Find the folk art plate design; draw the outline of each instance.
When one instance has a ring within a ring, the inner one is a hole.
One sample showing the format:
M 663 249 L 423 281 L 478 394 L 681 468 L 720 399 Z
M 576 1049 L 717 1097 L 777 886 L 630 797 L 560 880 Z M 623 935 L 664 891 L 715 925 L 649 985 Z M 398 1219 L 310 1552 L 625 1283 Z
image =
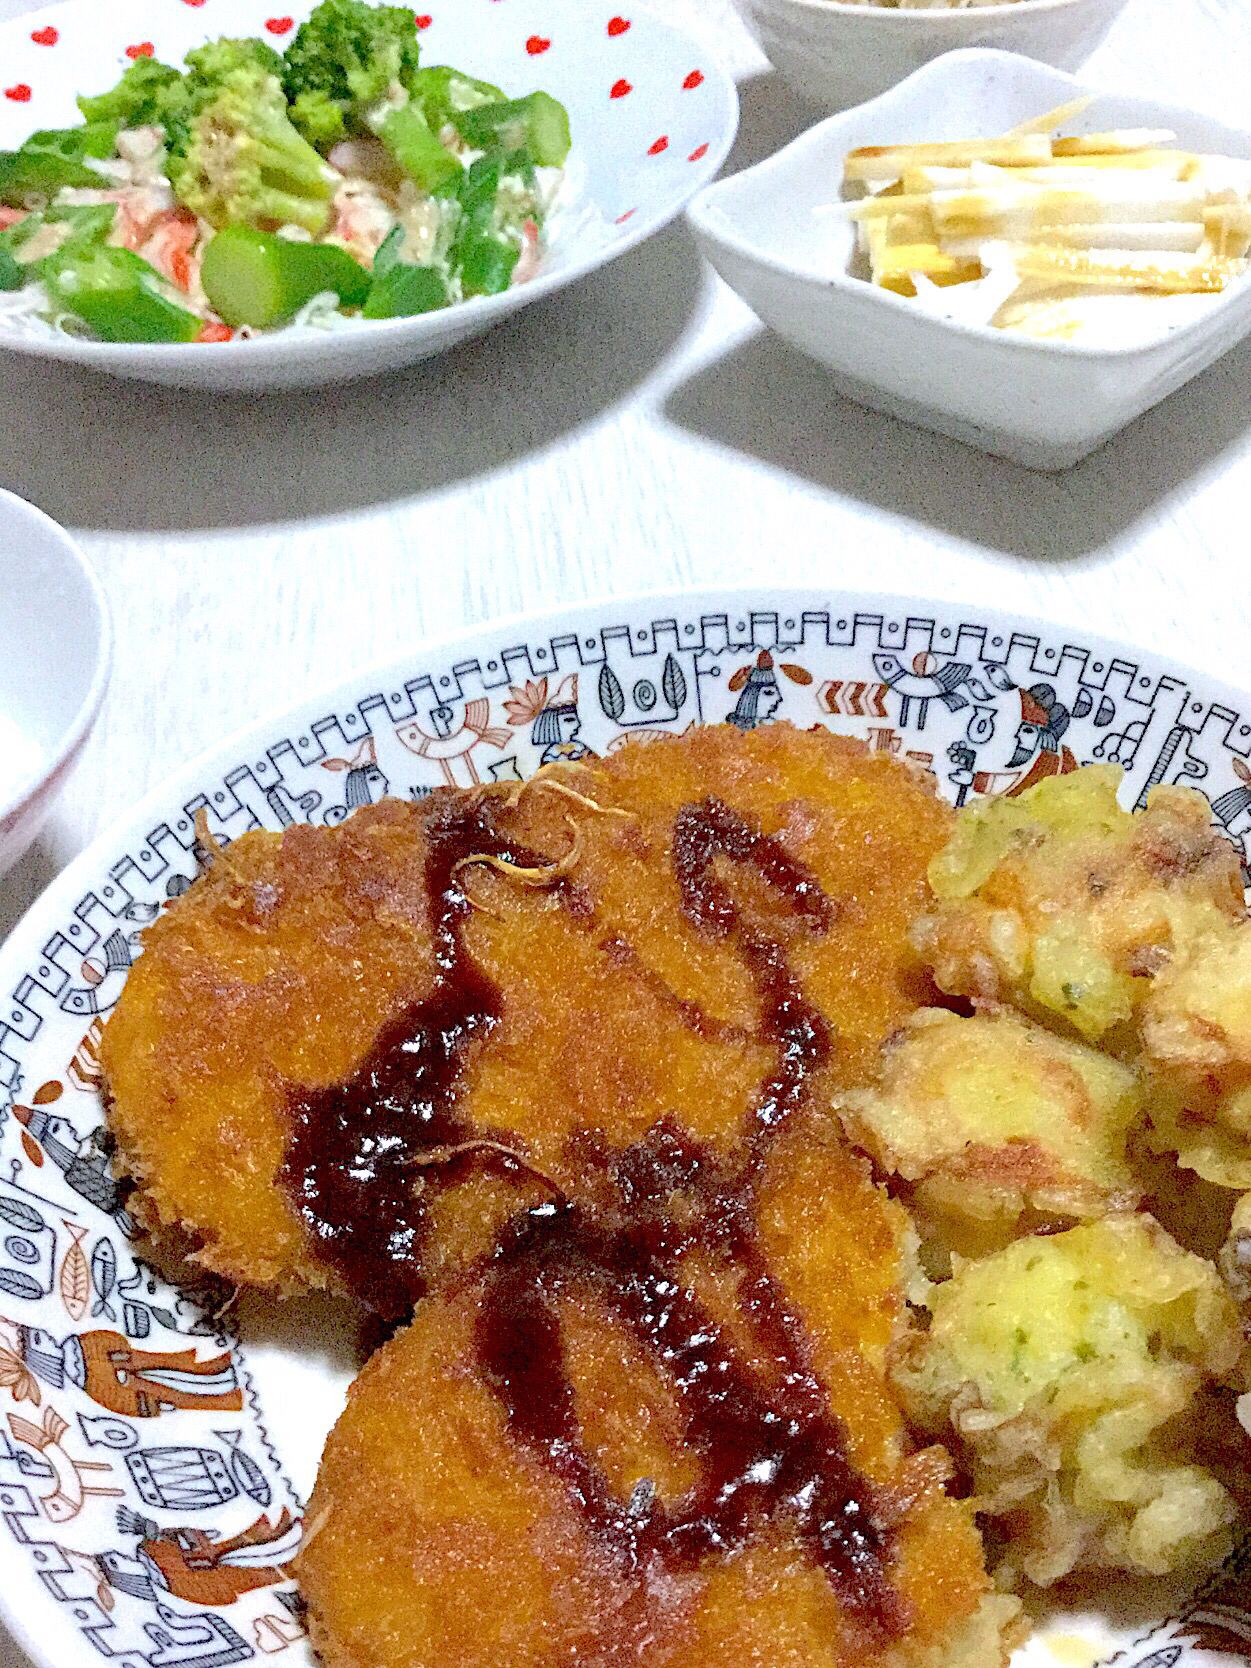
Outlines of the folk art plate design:
M 331 825 L 385 794 L 419 799 L 438 785 L 520 780 L 543 763 L 598 754 L 700 723 L 824 725 L 924 766 L 951 802 L 1023 788 L 1089 760 L 1122 765 L 1127 803 L 1140 803 L 1155 783 L 1184 783 L 1208 795 L 1215 819 L 1251 867 L 1251 701 L 1203 676 L 1081 633 L 964 609 L 869 595 L 758 592 L 618 601 L 483 629 L 352 681 L 224 745 L 158 792 L 75 862 L 39 901 L 0 955 L 0 1618 L 37 1660 L 67 1668 L 105 1658 L 122 1668 L 221 1668 L 279 1655 L 294 1666 L 308 1653 L 290 1563 L 298 1545 L 300 1504 L 289 1475 L 309 1481 L 341 1386 L 326 1387 L 324 1363 L 246 1345 L 213 1282 L 176 1290 L 149 1267 L 109 1168 L 100 1095 L 97 1042 L 150 921 L 191 883 L 198 863 L 193 821 L 202 808 L 217 841 L 300 822 Z M 1124 1628 L 1097 1616 L 1082 1624 L 1086 1665 L 1098 1654 L 1127 1668 L 1184 1668 L 1251 1659 L 1251 1560 L 1245 1552 L 1166 1620 Z M 1058 1660 L 1035 1643 L 1029 1660 Z

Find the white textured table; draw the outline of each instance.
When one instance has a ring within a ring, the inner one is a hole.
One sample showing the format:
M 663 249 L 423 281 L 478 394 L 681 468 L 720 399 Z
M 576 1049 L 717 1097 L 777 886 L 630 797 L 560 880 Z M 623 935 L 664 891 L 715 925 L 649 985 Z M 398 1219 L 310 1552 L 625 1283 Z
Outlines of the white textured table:
M 111 693 L 81 769 L 39 846 L 0 885 L 0 938 L 58 869 L 150 785 L 233 728 L 359 666 L 492 615 L 616 592 L 722 582 L 866 586 L 983 602 L 1099 629 L 1187 659 L 1237 681 L 1251 675 L 1251 594 L 1246 583 L 1251 495 L 1251 340 L 1068 475 L 1040 477 L 860 409 L 833 395 L 820 372 L 763 332 L 745 307 L 704 268 L 680 225 L 494 335 L 424 367 L 326 394 L 200 399 L 0 356 L 0 480 L 74 529 L 98 564 L 115 613 L 117 650 Z M 1251 120 L 1251 0 L 1132 0 L 1087 73 L 1110 84 L 1192 103 L 1232 122 Z M 743 126 L 731 169 L 774 151 L 814 118 L 764 68 L 723 0 L 664 0 L 742 71 Z M 0 1668 L 17 1660 L 0 1640 Z M 0 0 L 0 17 L 25 8 Z

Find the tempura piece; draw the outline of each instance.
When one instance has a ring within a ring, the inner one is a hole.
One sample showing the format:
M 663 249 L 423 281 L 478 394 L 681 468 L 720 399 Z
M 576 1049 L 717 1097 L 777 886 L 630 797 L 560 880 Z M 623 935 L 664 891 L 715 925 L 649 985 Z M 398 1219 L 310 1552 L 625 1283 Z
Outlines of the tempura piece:
M 896 1377 L 921 1428 L 951 1443 L 970 1473 L 979 1509 L 1000 1520 L 1010 1536 L 1005 1565 L 1044 1586 L 1077 1569 L 1104 1568 L 1156 1575 L 1213 1566 L 1228 1549 L 1237 1507 L 1224 1486 L 1195 1458 L 1203 1421 L 1182 1419 L 1198 1395 L 1233 1370 L 1241 1345 L 1236 1309 L 1211 1265 L 1182 1249 L 1147 1216 L 1105 1217 L 1057 1235 L 1020 1240 L 990 1258 L 965 1264 L 931 1295 L 932 1324 L 909 1340 Z
M 1005 1244 L 1031 1222 L 1090 1217 L 1135 1204 L 1137 1188 L 1126 1154 L 1127 1136 L 1140 1115 L 1141 1095 L 1135 1074 L 1119 1062 L 1036 1026 L 1004 1008 L 965 1018 L 942 1010 L 922 1009 L 885 1042 L 879 1083 L 870 1089 L 847 1091 L 835 1099 L 848 1139 L 867 1150 L 880 1170 L 913 1185 L 907 1199 L 916 1216 L 944 1248 L 972 1256 Z
M 811 1128 L 785 1132 L 768 1157 L 744 1245 L 720 1246 L 720 1212 L 684 1232 L 670 1220 L 621 1234 L 614 1220 L 559 1213 L 502 1245 L 499 1259 L 472 1281 L 444 1288 L 366 1365 L 327 1444 L 309 1510 L 299 1569 L 314 1645 L 327 1668 L 543 1668 L 567 1662 L 685 1668 L 770 1662 L 816 1668 L 1001 1668 L 1016 1637 L 1017 1602 L 991 1590 L 969 1504 L 945 1494 L 946 1455 L 913 1449 L 882 1363 L 901 1308 L 907 1221 L 818 1117 Z M 828 1515 L 847 1488 L 862 1509 Z M 838 1549 L 858 1543 L 850 1568 Z
M 913 939 L 946 992 L 1014 1004 L 1033 1017 L 1111 1046 L 1122 1041 L 1156 974 L 1181 949 L 1244 915 L 1239 863 L 1231 844 L 1210 827 L 1210 806 L 1198 793 L 1174 787 L 1156 787 L 1144 810 L 1133 815 L 1117 806 L 1116 795 L 1122 774 L 1117 767 L 1093 765 L 1045 779 L 1019 796 L 977 801 L 959 813 L 954 836 L 928 870 L 936 904 L 915 924 Z
M 1159 973 L 1142 1008 L 1141 1030 L 1151 1089 L 1152 1144 L 1161 1150 L 1176 1153 L 1181 1164 L 1211 1182 L 1242 1191 L 1251 1190 L 1251 924 L 1240 923 L 1205 935 Z

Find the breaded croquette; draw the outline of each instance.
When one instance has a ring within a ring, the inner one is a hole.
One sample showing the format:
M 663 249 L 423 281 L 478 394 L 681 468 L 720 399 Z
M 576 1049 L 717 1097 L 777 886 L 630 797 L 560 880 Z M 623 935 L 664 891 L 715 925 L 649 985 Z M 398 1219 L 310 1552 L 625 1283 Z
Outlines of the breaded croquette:
M 999 1008 L 964 1017 L 936 1009 L 921 1009 L 883 1045 L 880 1079 L 872 1088 L 844 1091 L 834 1101 L 849 1141 L 870 1153 L 880 1172 L 911 1184 L 907 1198 L 933 1254 L 975 1255 L 1002 1246 L 1033 1222 L 1085 1218 L 1134 1205 L 1138 1188 L 1127 1158 L 1127 1139 L 1141 1112 L 1141 1094 L 1135 1074 L 1119 1062 Z
M 1224 1187 L 1251 1191 L 1251 924 L 1238 923 L 1207 934 L 1180 954 L 1156 976 L 1141 1012 L 1141 1032 L 1151 1094 L 1152 1143 L 1160 1150 L 1175 1153 L 1183 1166 Z
M 309 1510 L 299 1569 L 314 1645 L 328 1668 L 544 1668 L 563 1662 L 694 1668 L 714 1663 L 809 1668 L 999 1668 L 1016 1636 L 1016 1601 L 991 1591 L 969 1505 L 944 1493 L 945 1454 L 911 1449 L 882 1361 L 901 1307 L 907 1221 L 825 1125 L 805 1129 L 803 1116 L 774 1143 L 728 1242 L 717 1211 L 683 1230 L 636 1208 L 627 1220 L 600 1217 L 559 1201 L 506 1234 L 494 1264 L 424 1300 L 411 1326 L 376 1353 L 350 1391 L 347 1408 L 329 1438 Z
M 1004 1565 L 1045 1586 L 1076 1569 L 1105 1568 L 1156 1575 L 1212 1566 L 1227 1549 L 1237 1507 L 1224 1485 L 1195 1458 L 1200 1431 L 1180 1419 L 1203 1389 L 1231 1373 L 1242 1347 L 1236 1310 L 1211 1264 L 1181 1248 L 1146 1215 L 1104 1218 L 1052 1236 L 1023 1238 L 989 1258 L 965 1264 L 930 1294 L 931 1324 L 907 1340 L 895 1377 L 920 1428 L 949 1443 L 971 1476 L 978 1509 L 1001 1521 L 1010 1538 Z
M 1133 815 L 1117 806 L 1118 767 L 1091 766 L 1046 780 L 1017 797 L 977 801 L 960 812 L 952 839 L 929 869 L 935 904 L 915 925 L 914 940 L 945 992 L 1012 1004 L 1045 1023 L 1070 1029 L 1089 1041 L 1116 1041 L 1145 998 L 1152 977 L 1181 949 L 1244 914 L 1239 862 L 1231 844 L 1210 827 L 1210 807 L 1199 794 L 1172 786 L 1153 789 L 1145 809 Z
M 490 1246 L 499 1224 L 558 1185 L 571 1199 L 602 1199 L 616 1189 L 619 1163 L 662 1123 L 702 1140 L 729 1177 L 739 1173 L 756 1127 L 782 1121 L 797 1103 L 864 1076 L 882 1038 L 934 990 L 907 941 L 907 924 L 923 903 L 925 866 L 946 838 L 952 817 L 921 773 L 834 736 L 776 724 L 747 735 L 728 725 L 624 749 L 604 761 L 551 769 L 524 786 L 439 791 L 419 805 L 383 801 L 335 827 L 243 835 L 152 927 L 102 1040 L 112 1128 L 148 1223 L 188 1235 L 200 1262 L 236 1282 L 274 1287 L 348 1286 L 388 1315 L 403 1316 L 430 1276 L 463 1266 Z

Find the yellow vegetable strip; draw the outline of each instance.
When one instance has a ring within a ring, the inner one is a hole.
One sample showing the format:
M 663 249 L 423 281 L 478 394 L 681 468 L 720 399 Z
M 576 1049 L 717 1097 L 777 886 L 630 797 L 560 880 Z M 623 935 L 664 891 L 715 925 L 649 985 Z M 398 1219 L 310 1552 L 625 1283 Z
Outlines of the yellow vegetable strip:
M 911 194 L 887 199 L 870 197 L 845 205 L 846 215 L 854 222 L 885 218 L 897 213 L 931 213 L 936 227 L 961 235 L 1002 236 L 1039 226 L 1106 222 L 1133 219 L 1140 221 L 1165 222 L 1200 218 L 1207 200 L 1205 193 L 1184 182 L 1161 181 L 1140 192 L 1124 182 L 1105 194 L 1074 190 L 1049 190 L 1025 186 L 976 191 L 964 190 Z
M 1090 248 L 1197 253 L 1205 239 L 1205 224 L 1197 221 L 1135 223 L 1121 222 L 1070 224 L 1034 228 L 1027 242 L 1035 245 L 1065 248 Z M 943 237 L 940 245 L 957 258 L 975 258 L 985 248 L 986 240 L 980 237 L 966 238 Z
M 920 273 L 934 280 L 945 279 L 950 282 L 967 281 L 982 276 L 983 269 L 978 258 L 961 259 L 945 252 L 932 244 L 902 244 L 889 246 L 880 250 L 874 262 L 876 278 L 880 281 L 885 276 Z
M 1171 145 L 1177 136 L 1171 129 L 1120 129 L 1101 133 L 1072 136 L 1054 140 L 1052 146 L 1053 155 L 1057 157 L 1069 157 L 1086 153 L 1136 152 Z
M 1034 137 L 960 141 L 889 147 L 863 147 L 849 153 L 845 165 L 845 178 L 848 182 L 866 184 L 896 180 L 906 168 L 926 165 L 959 166 L 975 161 L 986 161 L 1002 165 L 1046 163 L 1051 157 L 1051 141 L 1042 135 Z
M 1246 272 L 1249 263 L 1212 257 L 1157 254 L 1153 252 L 1099 251 L 1046 248 L 1031 244 L 1020 249 L 1015 262 L 1020 276 L 1052 283 L 1114 288 L 1150 289 L 1164 293 L 1216 293 Z
M 1072 186 L 1102 194 L 1109 174 L 1122 175 L 1128 180 L 1139 180 L 1145 173 L 1155 178 L 1177 181 L 1187 178 L 1196 158 L 1185 152 L 1160 152 L 1152 155 L 1092 157 L 1070 163 L 1059 163 L 1008 169 L 980 163 L 961 168 L 926 166 L 908 169 L 900 176 L 903 194 L 918 194 L 931 191 L 994 187 L 1027 184 L 1061 187 Z
M 1036 117 L 1028 119 L 1009 129 L 1005 137 L 1018 138 L 1040 133 L 1049 134 L 1083 113 L 1093 101 L 1093 95 L 1087 94 L 1076 98 Z

